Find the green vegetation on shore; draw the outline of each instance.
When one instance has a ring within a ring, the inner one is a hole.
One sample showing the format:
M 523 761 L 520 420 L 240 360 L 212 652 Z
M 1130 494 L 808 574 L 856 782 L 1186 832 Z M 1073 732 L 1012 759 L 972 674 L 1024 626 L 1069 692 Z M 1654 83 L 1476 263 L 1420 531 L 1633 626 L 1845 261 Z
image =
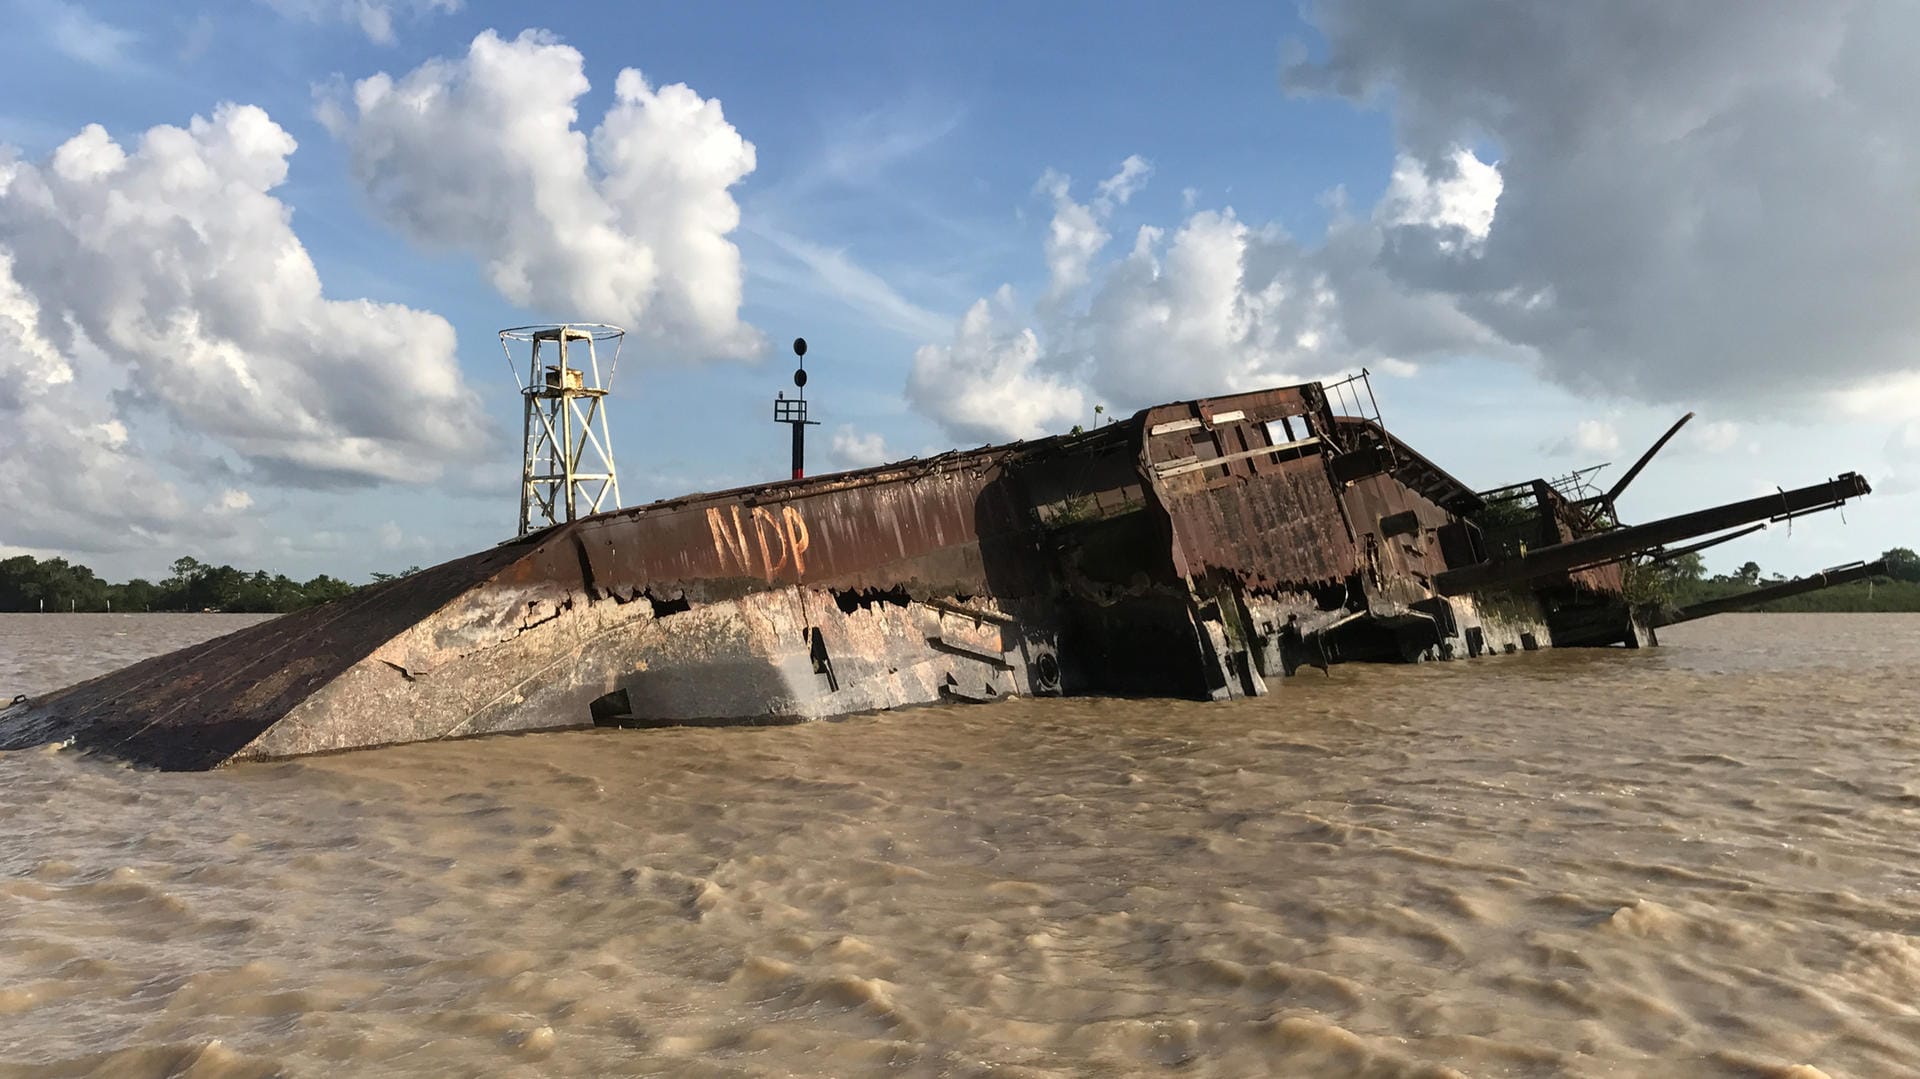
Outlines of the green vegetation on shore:
M 0 560 L 0 612 L 196 611 L 282 613 L 344 597 L 361 587 L 324 574 L 303 582 L 261 571 L 248 572 L 225 565 L 213 566 L 185 556 L 172 563 L 172 575 L 156 583 L 140 578 L 114 584 L 100 579 L 90 568 L 59 558 L 41 560 L 25 555 Z M 374 581 L 389 579 L 394 575 L 374 574 Z
M 324 574 L 302 583 L 283 576 L 206 564 L 187 556 L 174 561 L 171 575 L 157 583 L 138 578 L 118 584 L 99 579 L 90 568 L 59 558 L 40 560 L 24 555 L 0 560 L 0 612 L 69 611 L 194 611 L 282 613 L 340 598 L 362 587 Z M 1778 574 L 1767 576 L 1751 561 L 1732 574 L 1706 575 L 1701 558 L 1694 553 L 1661 564 L 1633 566 L 1628 576 L 1629 601 L 1644 611 L 1675 609 L 1706 600 L 1753 591 L 1787 579 Z M 1920 555 L 1907 548 L 1893 548 L 1880 556 L 1888 565 L 1886 576 L 1768 602 L 1752 609 L 1771 612 L 1920 612 Z M 375 573 L 373 583 L 394 578 L 393 574 Z M 402 576 L 418 571 L 412 566 Z
M 1749 561 L 1731 574 L 1706 575 L 1700 557 L 1694 553 L 1660 564 L 1632 566 L 1628 575 L 1629 600 L 1644 613 L 1664 609 L 1669 611 L 1705 601 L 1756 591 L 1789 579 L 1779 574 L 1765 575 L 1757 563 Z M 1920 555 L 1908 548 L 1892 548 L 1879 557 L 1888 564 L 1885 574 L 1870 579 L 1765 602 L 1750 609 L 1761 612 L 1920 612 Z
M 1767 602 L 1752 609 L 1766 612 L 1920 612 L 1920 583 L 1877 578 Z M 1713 598 L 1710 593 L 1700 598 Z

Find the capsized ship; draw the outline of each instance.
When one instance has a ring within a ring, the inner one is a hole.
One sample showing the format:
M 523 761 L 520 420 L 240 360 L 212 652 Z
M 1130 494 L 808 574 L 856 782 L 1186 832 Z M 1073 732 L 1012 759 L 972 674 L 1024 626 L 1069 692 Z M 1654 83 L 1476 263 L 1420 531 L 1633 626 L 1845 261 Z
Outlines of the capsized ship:
M 1857 475 L 1626 528 L 1615 521 L 1612 492 L 1582 499 L 1540 480 L 1478 494 L 1385 430 L 1365 383 L 1310 384 L 1166 404 L 1089 431 L 599 513 L 15 705 L 0 713 L 0 749 L 59 742 L 166 769 L 185 769 L 486 733 L 572 727 L 809 719 L 936 701 L 987 701 L 1014 695 L 1140 694 L 1216 700 L 1268 694 L 1299 668 L 1356 660 L 1465 659 L 1543 647 L 1639 645 L 1647 638 L 1623 594 L 1624 563 L 1666 543 L 1836 506 L 1870 490 Z M 1329 392 L 1362 405 L 1335 412 Z

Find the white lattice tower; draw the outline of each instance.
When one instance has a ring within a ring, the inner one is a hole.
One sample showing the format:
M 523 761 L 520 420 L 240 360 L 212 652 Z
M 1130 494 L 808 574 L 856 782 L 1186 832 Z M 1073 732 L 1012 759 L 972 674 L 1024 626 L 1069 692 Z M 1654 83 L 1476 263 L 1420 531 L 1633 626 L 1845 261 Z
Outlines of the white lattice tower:
M 626 331 L 610 325 L 575 323 L 519 327 L 500 331 L 499 338 L 524 398 L 523 455 L 518 536 L 620 506 L 620 498 L 605 405 Z M 604 382 L 599 360 L 610 344 L 611 354 Z

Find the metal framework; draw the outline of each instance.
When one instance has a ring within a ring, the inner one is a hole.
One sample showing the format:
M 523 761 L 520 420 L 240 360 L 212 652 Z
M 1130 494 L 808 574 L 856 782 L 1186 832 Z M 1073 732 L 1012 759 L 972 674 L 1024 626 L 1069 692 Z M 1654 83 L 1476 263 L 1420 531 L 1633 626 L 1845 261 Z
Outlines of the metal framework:
M 1336 415 L 1347 416 L 1370 422 L 1382 437 L 1377 440 L 1387 468 L 1397 467 L 1398 461 L 1393 438 L 1385 437 L 1387 430 L 1371 386 L 1370 373 L 1364 366 L 1356 373 L 1340 380 L 1322 384 L 1329 407 Z
M 1597 472 L 1611 466 L 1611 461 L 1576 469 L 1568 473 L 1549 480 L 1548 484 L 1569 502 L 1578 502 L 1594 498 L 1603 493 L 1592 478 Z
M 620 497 L 604 402 L 610 391 L 625 333 L 624 329 L 606 324 L 574 323 L 517 327 L 499 331 L 500 342 L 524 399 L 522 471 L 518 536 L 620 506 Z M 600 347 L 612 342 L 612 355 L 604 383 L 599 363 Z

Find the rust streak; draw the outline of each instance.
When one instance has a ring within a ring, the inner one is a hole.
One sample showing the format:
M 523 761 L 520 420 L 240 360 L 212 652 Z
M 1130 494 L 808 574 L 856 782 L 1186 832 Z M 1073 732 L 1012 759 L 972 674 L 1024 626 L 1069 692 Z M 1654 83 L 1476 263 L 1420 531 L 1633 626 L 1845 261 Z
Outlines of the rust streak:
M 766 578 L 771 581 L 775 574 L 786 565 L 789 555 L 789 546 L 779 520 L 764 507 L 754 506 L 751 514 Z M 773 537 L 778 543 L 778 562 L 774 560 L 772 550 L 768 542 L 768 526 L 771 526 Z
M 783 506 L 782 513 L 789 547 L 791 551 L 796 576 L 805 575 L 804 554 L 810 545 L 810 537 L 805 519 L 794 505 Z
M 732 519 L 730 530 L 720 507 L 707 507 L 706 514 L 716 553 L 723 569 L 730 559 L 743 570 L 749 568 L 749 554 L 739 507 L 736 503 L 727 508 L 731 510 Z

